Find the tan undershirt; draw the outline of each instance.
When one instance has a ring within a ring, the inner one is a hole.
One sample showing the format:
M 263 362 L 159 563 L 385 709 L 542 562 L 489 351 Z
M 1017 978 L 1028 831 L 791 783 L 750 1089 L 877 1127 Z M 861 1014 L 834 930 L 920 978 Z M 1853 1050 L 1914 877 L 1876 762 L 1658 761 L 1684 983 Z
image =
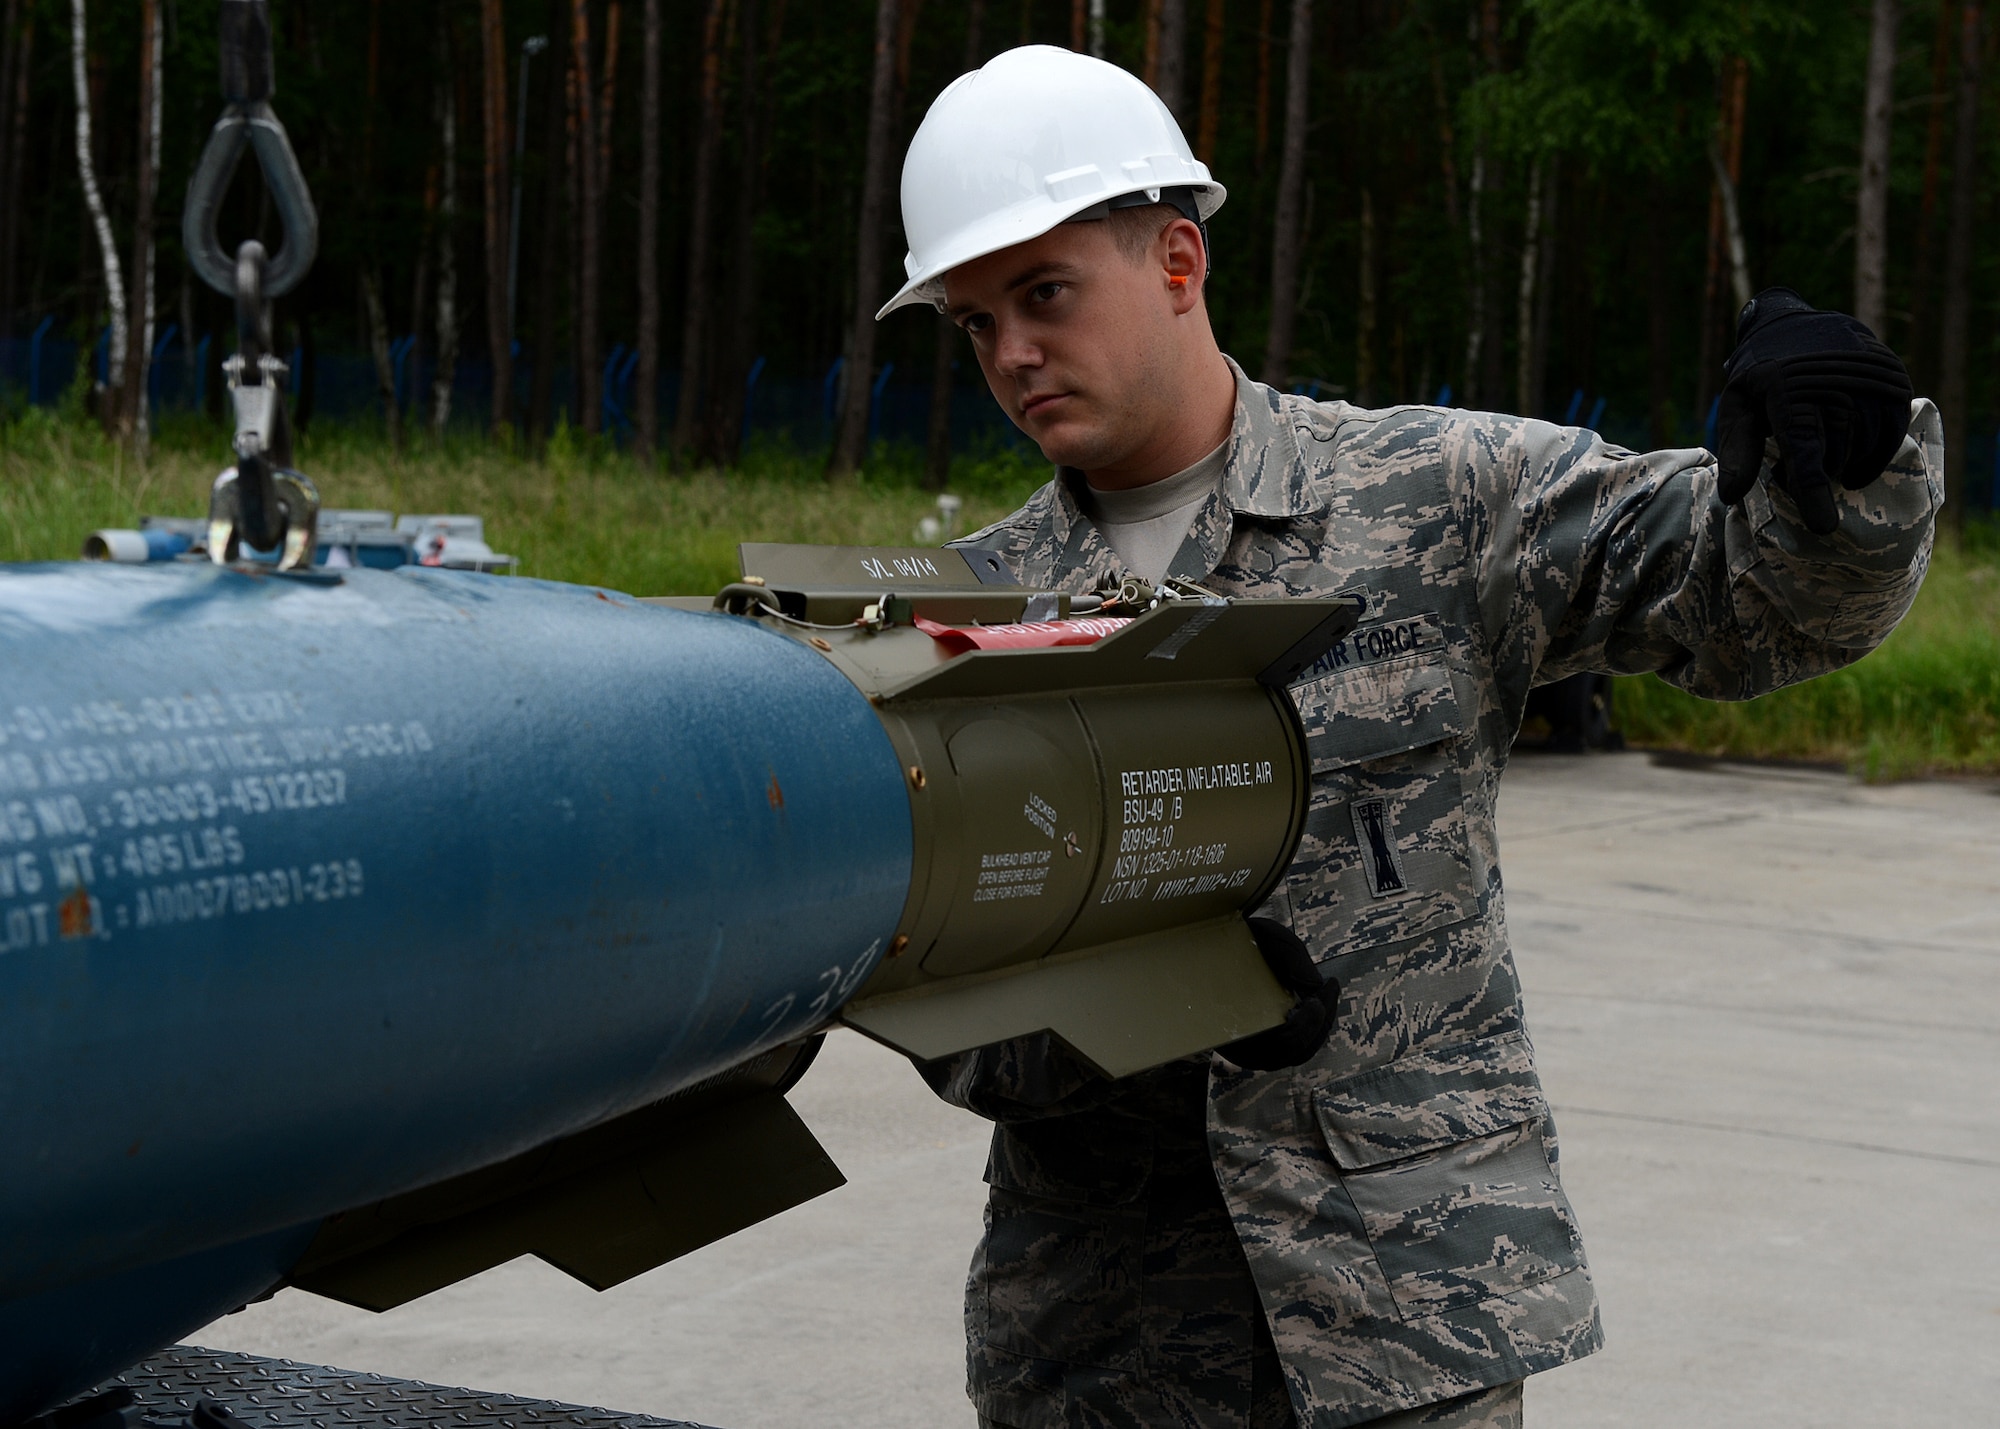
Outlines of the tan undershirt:
M 1130 574 L 1155 584 L 1166 575 L 1199 510 L 1221 482 L 1227 465 L 1228 439 L 1189 468 L 1158 481 L 1130 489 L 1106 490 L 1087 485 L 1088 514 Z

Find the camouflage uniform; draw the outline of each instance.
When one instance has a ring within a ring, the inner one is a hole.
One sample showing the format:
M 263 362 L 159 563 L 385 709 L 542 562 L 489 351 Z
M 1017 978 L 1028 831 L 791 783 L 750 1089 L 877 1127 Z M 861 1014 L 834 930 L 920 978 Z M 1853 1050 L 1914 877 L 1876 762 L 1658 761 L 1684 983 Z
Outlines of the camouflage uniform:
M 1632 454 L 1583 431 L 1509 417 L 1410 407 L 1371 411 L 1275 393 L 1237 372 L 1238 402 L 1227 475 L 1176 554 L 1171 573 L 1228 595 L 1365 593 L 1364 623 L 1294 685 L 1313 764 L 1310 816 L 1296 862 L 1263 913 L 1288 920 L 1345 989 L 1338 1028 L 1320 1055 L 1293 1072 L 1253 1073 L 1208 1056 L 1106 1084 L 1047 1036 L 1003 1044 L 924 1067 L 941 1096 L 995 1120 L 986 1229 L 967 1284 L 969 1391 L 982 1416 L 1023 1429 L 1063 1426 L 1342 1427 L 1503 1384 L 1590 1353 L 1602 1343 L 1597 1308 L 1575 1219 L 1558 1181 L 1556 1137 L 1534 1064 L 1505 925 L 1495 822 L 1497 789 L 1530 687 L 1577 671 L 1654 672 L 1698 696 L 1739 700 L 1846 665 L 1880 642 L 1910 605 L 1927 565 L 1943 461 L 1936 409 L 1915 402 L 1908 437 L 1882 481 L 1844 492 L 1838 533 L 1811 537 L 1784 493 L 1761 481 L 1739 509 L 1720 504 L 1713 458 L 1698 449 Z M 1117 558 L 1077 504 L 1077 473 L 1064 471 L 1015 514 L 959 543 L 1000 552 L 1024 582 L 1084 592 L 1120 575 Z

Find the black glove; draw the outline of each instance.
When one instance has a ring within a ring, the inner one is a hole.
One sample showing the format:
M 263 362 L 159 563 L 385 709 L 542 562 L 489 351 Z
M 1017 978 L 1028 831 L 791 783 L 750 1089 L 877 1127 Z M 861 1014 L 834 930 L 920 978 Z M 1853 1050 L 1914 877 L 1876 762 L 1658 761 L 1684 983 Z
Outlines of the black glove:
M 1809 532 L 1824 536 L 1836 530 L 1839 516 L 1831 483 L 1858 490 L 1881 476 L 1907 433 L 1913 388 L 1905 365 L 1862 322 L 1843 314 L 1814 309 L 1789 288 L 1768 288 L 1746 305 L 1739 319 L 1736 347 L 1725 364 L 1718 419 L 1719 495 L 1733 506 L 1747 495 L 1761 467 L 1767 438 L 1775 434 L 1780 451 L 1772 476 L 1791 495 Z
M 1283 1024 L 1216 1049 L 1228 1060 L 1249 1071 L 1275 1071 L 1303 1064 L 1321 1049 L 1333 1030 L 1340 990 L 1337 982 L 1321 973 L 1307 947 L 1289 927 L 1272 919 L 1252 918 L 1248 923 L 1259 950 L 1279 983 L 1298 999 Z

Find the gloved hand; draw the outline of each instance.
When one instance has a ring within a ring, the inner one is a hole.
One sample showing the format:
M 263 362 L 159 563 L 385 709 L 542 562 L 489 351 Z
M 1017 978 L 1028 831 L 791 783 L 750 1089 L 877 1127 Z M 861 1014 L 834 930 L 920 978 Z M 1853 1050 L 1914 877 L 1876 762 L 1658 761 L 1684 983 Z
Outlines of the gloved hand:
M 1337 981 L 1322 975 L 1305 945 L 1289 927 L 1272 919 L 1254 918 L 1247 920 L 1258 948 L 1280 985 L 1299 999 L 1282 1024 L 1216 1049 L 1226 1058 L 1245 1070 L 1272 1071 L 1298 1066 L 1311 1058 L 1325 1044 L 1333 1028 L 1340 991 Z
M 1775 434 L 1780 451 L 1772 476 L 1794 499 L 1806 528 L 1818 536 L 1833 533 L 1839 521 L 1832 482 L 1857 490 L 1879 478 L 1906 436 L 1913 390 L 1905 365 L 1862 322 L 1841 313 L 1816 310 L 1789 288 L 1766 288 L 1745 307 L 1739 319 L 1736 347 L 1726 362 L 1718 418 L 1719 495 L 1733 506 L 1747 495 L 1761 468 L 1767 438 Z

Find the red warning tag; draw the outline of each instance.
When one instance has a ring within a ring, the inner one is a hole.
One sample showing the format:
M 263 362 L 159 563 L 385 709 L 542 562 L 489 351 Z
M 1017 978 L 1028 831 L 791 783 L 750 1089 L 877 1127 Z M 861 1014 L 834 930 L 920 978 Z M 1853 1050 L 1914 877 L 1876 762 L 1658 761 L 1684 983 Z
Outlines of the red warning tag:
M 950 626 L 919 617 L 913 623 L 955 655 L 975 650 L 1025 649 L 1089 645 L 1132 623 L 1129 617 L 1082 618 L 1054 621 L 994 625 Z

